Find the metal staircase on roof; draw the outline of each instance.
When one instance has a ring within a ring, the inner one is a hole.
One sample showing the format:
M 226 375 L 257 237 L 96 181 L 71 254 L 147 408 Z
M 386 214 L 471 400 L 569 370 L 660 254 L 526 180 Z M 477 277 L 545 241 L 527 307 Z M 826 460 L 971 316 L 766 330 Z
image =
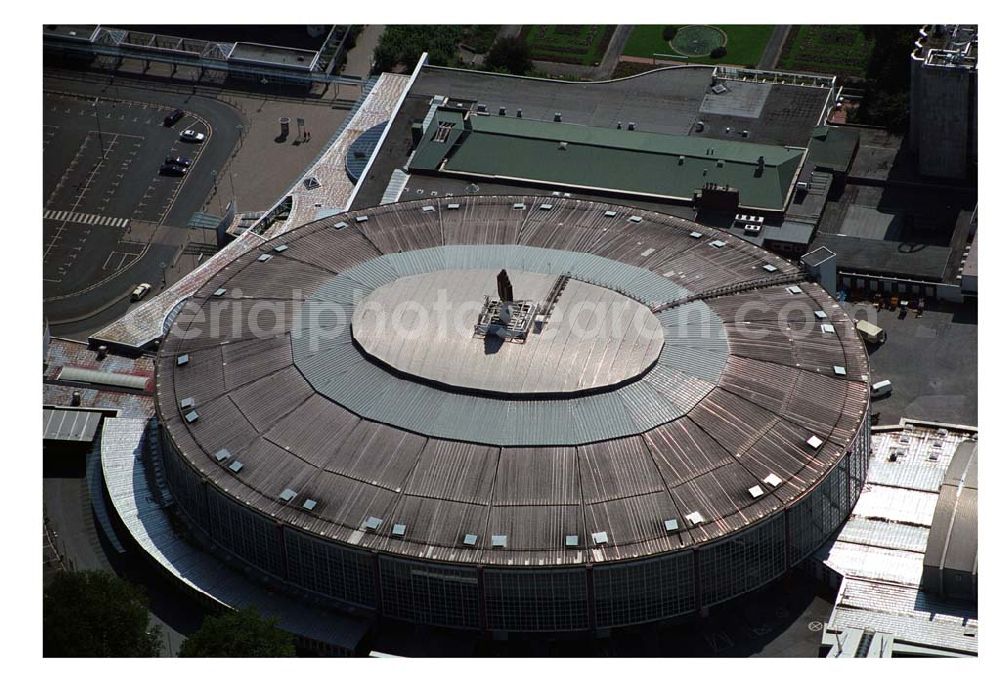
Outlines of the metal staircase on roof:
M 688 303 L 752 290 L 808 280 L 808 276 L 803 270 L 793 273 L 786 273 L 781 275 L 764 278 L 757 278 L 714 288 L 676 300 L 663 303 L 652 307 L 651 312 L 656 313 Z

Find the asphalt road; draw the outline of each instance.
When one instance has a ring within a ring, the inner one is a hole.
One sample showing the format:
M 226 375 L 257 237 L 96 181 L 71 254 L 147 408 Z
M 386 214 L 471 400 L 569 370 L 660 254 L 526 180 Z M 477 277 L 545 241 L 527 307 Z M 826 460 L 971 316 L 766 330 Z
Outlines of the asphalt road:
M 43 179 L 45 207 L 53 218 L 43 219 L 43 252 L 45 256 L 44 311 L 55 335 L 84 337 L 121 316 L 129 308 L 128 295 L 139 282 L 152 282 L 156 293 L 164 264 L 170 265 L 186 241 L 186 223 L 201 208 L 215 186 L 213 171 L 219 171 L 233 152 L 245 121 L 234 109 L 209 97 L 158 90 L 120 80 L 111 85 L 86 81 L 47 71 L 43 86 L 50 94 L 45 112 Z M 167 153 L 181 154 L 195 161 L 186 178 L 159 177 L 158 168 Z M 179 141 L 179 132 L 191 125 L 209 136 L 199 147 Z M 163 114 L 178 106 L 189 113 L 171 129 L 162 127 Z M 115 220 L 130 218 L 128 230 Z

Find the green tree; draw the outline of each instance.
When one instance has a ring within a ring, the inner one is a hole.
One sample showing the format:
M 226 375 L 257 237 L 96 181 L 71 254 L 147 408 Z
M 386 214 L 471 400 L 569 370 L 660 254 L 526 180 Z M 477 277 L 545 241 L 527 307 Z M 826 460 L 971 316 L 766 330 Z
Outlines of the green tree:
M 532 57 L 530 45 L 523 39 L 519 37 L 504 37 L 496 40 L 486 57 L 485 64 L 489 69 L 498 71 L 502 69 L 506 72 L 517 75 L 525 75 L 532 67 Z
M 373 74 L 392 70 L 399 66 L 410 73 L 416 65 L 422 52 L 427 51 L 430 64 L 445 66 L 455 64 L 457 47 L 462 35 L 463 27 L 456 25 L 391 25 L 386 27 L 374 52 Z
M 145 596 L 137 587 L 107 571 L 85 571 L 81 572 L 58 572 L 43 594 L 43 655 L 47 657 L 147 657 L 160 655 L 161 644 L 160 627 L 149 628 L 150 617 Z
M 207 616 L 200 629 L 185 640 L 181 645 L 179 655 L 183 657 L 288 657 L 295 656 L 295 652 L 292 635 L 277 627 L 275 618 L 262 618 L 255 609 L 249 608 L 244 610 L 232 611 L 216 616 Z

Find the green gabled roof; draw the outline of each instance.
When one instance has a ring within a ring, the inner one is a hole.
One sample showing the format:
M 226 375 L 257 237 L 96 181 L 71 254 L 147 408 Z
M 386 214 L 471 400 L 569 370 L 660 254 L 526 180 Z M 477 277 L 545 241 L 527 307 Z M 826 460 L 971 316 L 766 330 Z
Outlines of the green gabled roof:
M 462 134 L 464 121 L 464 113 L 457 111 L 439 109 L 424 134 L 410 163 L 411 167 L 418 169 L 432 169 L 438 167 Z M 442 123 L 454 125 L 444 142 L 434 141 L 435 134 Z
M 460 141 L 449 143 L 446 150 L 425 148 L 430 144 L 444 146 L 427 139 L 438 125 L 435 118 L 410 164 L 411 168 L 535 182 L 556 185 L 683 199 L 690 199 L 708 183 L 732 186 L 740 190 L 740 206 L 778 211 L 783 208 L 793 180 L 803 158 L 804 149 L 692 137 L 493 116 L 472 116 Z M 764 169 L 758 173 L 757 162 L 763 155 Z
M 819 126 L 813 130 L 808 146 L 809 160 L 818 167 L 838 172 L 847 172 L 859 143 L 859 135 L 857 131 L 840 127 Z

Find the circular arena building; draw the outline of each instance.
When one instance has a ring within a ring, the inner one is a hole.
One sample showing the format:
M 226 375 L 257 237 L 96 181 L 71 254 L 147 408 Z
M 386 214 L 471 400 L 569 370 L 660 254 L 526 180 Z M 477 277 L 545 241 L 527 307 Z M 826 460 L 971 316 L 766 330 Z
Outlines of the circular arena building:
M 257 572 L 328 605 L 414 623 L 500 633 L 596 631 L 692 615 L 772 581 L 812 553 L 846 519 L 863 486 L 869 450 L 867 353 L 847 315 L 821 287 L 806 280 L 796 265 L 728 234 L 675 217 L 621 206 L 567 198 L 473 196 L 404 202 L 329 217 L 262 243 L 204 284 L 177 314 L 157 357 L 157 407 L 163 426 L 166 479 L 185 520 L 200 537 Z

